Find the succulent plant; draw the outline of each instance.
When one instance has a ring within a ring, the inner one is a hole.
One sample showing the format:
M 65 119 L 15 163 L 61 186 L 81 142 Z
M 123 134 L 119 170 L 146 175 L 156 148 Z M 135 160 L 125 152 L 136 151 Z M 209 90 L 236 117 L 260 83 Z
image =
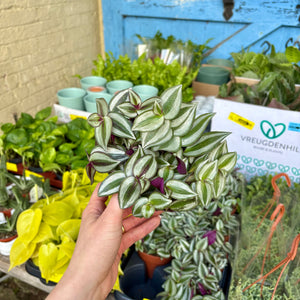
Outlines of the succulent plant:
M 228 258 L 232 251 L 232 245 L 229 241 L 229 236 L 237 229 L 238 223 L 236 215 L 232 214 L 232 209 L 237 203 L 242 193 L 243 182 L 240 173 L 235 176 L 229 175 L 226 181 L 226 188 L 219 199 L 213 199 L 211 203 L 205 208 L 198 206 L 188 211 L 174 212 L 167 211 L 162 214 L 161 222 L 160 226 L 143 239 L 136 242 L 135 246 L 136 250 L 145 252 L 163 257 L 173 256 L 171 265 L 165 268 L 167 274 L 167 278 L 163 285 L 164 290 L 160 295 L 162 300 L 181 299 L 203 299 L 202 297 L 206 295 L 208 299 L 225 299 L 224 295 L 219 283 L 222 278 L 222 271 L 228 263 Z
M 181 85 L 166 89 L 159 97 L 154 97 L 142 102 L 139 96 L 131 89 L 121 91 L 112 98 L 109 104 L 103 99 L 97 99 L 97 112 L 90 115 L 88 119 L 89 124 L 95 128 L 95 137 L 96 145 L 89 155 L 89 163 L 86 168 L 92 182 L 96 171 L 102 173 L 109 173 L 108 177 L 103 181 L 98 191 L 98 196 L 106 196 L 119 192 L 119 204 L 122 209 L 133 206 L 133 215 L 143 217 L 149 217 L 157 210 L 169 209 L 173 211 L 190 209 L 197 206 L 208 207 L 213 198 L 219 198 L 225 187 L 226 176 L 233 170 L 236 163 L 236 153 L 228 151 L 225 139 L 229 132 L 206 132 L 207 127 L 214 114 L 208 113 L 195 117 L 196 104 L 182 102 Z

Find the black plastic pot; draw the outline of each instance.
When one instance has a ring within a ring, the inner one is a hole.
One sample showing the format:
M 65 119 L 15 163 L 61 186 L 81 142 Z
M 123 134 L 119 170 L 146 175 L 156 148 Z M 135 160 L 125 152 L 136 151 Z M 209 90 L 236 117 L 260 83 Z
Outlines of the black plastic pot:
M 146 273 L 146 268 L 142 260 L 135 251 L 129 259 L 124 270 L 124 275 L 120 277 L 120 286 L 123 292 L 123 293 L 115 291 L 114 295 L 117 300 L 142 300 L 145 298 L 153 300 L 158 300 L 161 298 L 156 296 L 159 292 L 163 291 L 162 285 L 165 280 L 165 275 L 164 268 L 170 264 L 165 266 L 157 267 L 154 271 L 152 279 L 147 278 Z
M 31 259 L 30 259 L 26 261 L 25 265 L 25 269 L 29 274 L 38 278 L 39 278 L 42 283 L 49 286 L 55 286 L 57 283 L 50 281 L 46 282 L 46 280 L 41 277 L 41 273 L 39 268 L 33 263 Z

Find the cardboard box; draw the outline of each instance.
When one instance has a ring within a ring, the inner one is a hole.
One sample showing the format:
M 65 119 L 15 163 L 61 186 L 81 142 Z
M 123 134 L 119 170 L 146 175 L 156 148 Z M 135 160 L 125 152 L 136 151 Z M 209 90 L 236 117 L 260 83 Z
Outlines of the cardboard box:
M 217 98 L 214 102 L 214 111 L 216 114 L 212 120 L 211 131 L 224 131 L 231 132 L 227 139 L 228 147 L 229 151 L 237 151 L 238 158 L 236 167 L 249 179 L 254 175 L 275 174 L 284 172 L 295 182 L 300 183 L 300 112 L 294 111 L 284 110 L 249 104 L 235 102 Z

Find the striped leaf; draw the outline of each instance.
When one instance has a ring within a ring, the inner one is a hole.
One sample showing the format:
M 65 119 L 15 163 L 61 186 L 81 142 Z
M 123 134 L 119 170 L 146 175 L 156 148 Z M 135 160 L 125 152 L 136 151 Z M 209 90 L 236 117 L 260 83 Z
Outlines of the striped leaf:
M 158 149 L 160 150 L 169 152 L 173 153 L 179 151 L 181 147 L 181 141 L 180 137 L 174 136 L 173 135 L 172 139 L 167 142 L 164 143 L 154 148 L 154 149 Z
M 230 152 L 226 154 L 225 154 L 219 158 L 218 163 L 218 169 L 225 171 L 228 173 L 230 173 L 234 168 L 236 164 L 237 160 L 237 156 L 236 152 Z
M 135 118 L 137 115 L 137 111 L 135 107 L 130 103 L 128 103 L 126 102 L 121 104 L 117 106 L 118 110 L 128 118 Z
M 190 199 L 188 200 L 177 200 L 172 202 L 172 204 L 168 207 L 172 210 L 176 211 L 189 210 L 195 208 L 198 204 L 195 199 Z
M 221 173 L 223 172 L 218 172 L 215 178 L 214 177 L 213 185 L 213 189 L 214 197 L 217 199 L 221 196 L 225 188 L 226 182 L 226 177 Z
M 197 161 L 195 165 L 196 167 L 196 169 L 194 173 L 195 174 L 195 178 L 199 178 L 199 175 L 203 167 L 209 163 L 207 162 L 209 162 L 207 158 L 206 160 L 204 155 L 203 157 L 202 157 L 198 160 Z M 192 172 L 191 169 L 190 171 Z
M 198 241 L 197 242 L 195 246 L 198 251 L 197 252 L 201 251 L 202 252 L 206 250 L 208 246 L 208 239 L 206 238 L 202 238 Z M 201 261 L 201 256 L 200 259 Z
M 153 105 L 153 110 L 154 114 L 161 116 L 163 115 L 163 111 L 161 106 L 158 101 L 155 101 Z
M 195 115 L 195 111 L 194 111 L 186 118 L 185 122 L 177 127 L 173 128 L 174 132 L 174 135 L 182 137 L 180 136 L 182 136 L 186 135 L 192 127 L 193 125 Z M 172 121 L 173 123 L 173 120 Z
M 124 151 L 117 148 L 111 147 L 107 147 L 107 149 L 106 150 L 100 146 L 98 146 L 92 149 L 91 154 L 95 152 L 103 152 L 109 156 L 111 158 L 115 160 L 117 160 L 123 162 L 127 160 L 128 159 L 128 155 Z
M 228 153 L 227 141 L 225 140 L 222 142 L 216 147 L 208 154 L 208 159 L 211 161 L 218 159 L 223 155 L 227 153 Z
M 171 121 L 171 126 L 172 128 L 176 128 L 184 124 L 189 116 L 192 115 L 194 117 L 196 109 L 196 106 L 191 103 L 191 104 L 182 103 L 180 110 L 176 118 Z
M 160 140 L 154 141 L 153 142 L 151 146 L 153 148 L 159 148 L 160 145 L 167 144 L 170 140 L 171 142 L 172 136 L 173 138 L 173 133 L 172 129 L 169 129 L 167 132 Z M 143 134 L 145 134 L 144 132 L 142 135 L 142 139 L 143 138 Z M 157 129 L 158 131 L 161 129 Z
M 120 208 L 124 209 L 129 207 L 133 205 L 138 198 L 140 197 L 141 191 L 141 187 L 138 181 L 134 176 L 130 176 L 123 180 L 120 186 L 119 195 L 119 204 Z
M 194 160 L 190 168 L 189 167 L 189 172 L 192 173 L 196 172 L 196 171 L 199 166 L 199 165 L 203 165 L 204 160 L 206 164 L 207 160 L 208 162 L 207 157 L 207 155 L 204 155 L 199 157 L 195 160 Z M 201 166 L 200 167 L 201 169 Z
M 143 102 L 142 103 L 140 107 L 137 111 L 137 112 L 139 115 L 147 111 L 152 110 L 153 110 L 153 108 L 154 102 L 158 101 L 159 103 L 160 99 L 161 98 L 155 97 L 153 97 L 148 99 Z
M 120 164 L 120 161 L 116 160 L 113 159 L 106 154 L 102 152 L 101 152 L 96 151 L 90 154 L 89 160 L 92 164 L 96 171 L 102 173 L 106 173 L 112 171 L 117 166 Z
M 191 189 L 189 185 L 188 185 L 182 181 L 176 180 L 169 180 L 166 184 L 166 188 L 170 190 L 172 193 L 171 192 L 172 197 L 178 200 L 184 200 L 188 199 L 193 198 L 196 196 L 196 193 Z
M 213 192 L 212 188 L 210 184 L 206 182 L 198 181 L 196 184 L 196 190 L 198 194 L 198 197 L 200 202 L 204 207 L 208 206 L 211 201 L 213 196 Z
M 140 106 L 142 102 L 140 97 L 134 90 L 130 89 L 129 90 L 129 101 L 134 107 L 138 107 Z
M 146 155 L 138 159 L 133 168 L 133 175 L 136 177 L 143 177 L 149 179 L 153 177 L 156 173 L 157 169 L 157 163 L 155 159 L 152 155 Z
M 182 87 L 183 86 L 179 85 L 178 86 L 172 87 L 166 90 L 161 94 L 160 99 L 161 97 L 161 102 L 164 115 L 166 119 L 171 120 L 175 118 L 178 114 L 180 110 L 182 99 Z
M 137 139 L 132 131 L 132 123 L 127 119 L 125 117 L 118 113 L 110 113 L 109 116 L 112 120 L 113 123 L 112 132 L 114 135 L 122 138 Z
M 170 129 L 170 121 L 166 120 L 165 120 L 161 127 L 155 130 L 146 132 L 143 132 L 141 136 L 142 136 L 142 142 L 143 148 L 146 148 L 154 146 L 159 145 L 164 142 L 167 142 L 166 137 L 172 138 L 172 135 L 169 133 Z
M 171 296 L 175 296 L 177 291 L 176 284 L 174 281 L 169 278 L 169 279 L 166 280 L 164 284 L 164 288 L 168 293 Z
M 95 128 L 101 125 L 103 121 L 103 120 L 102 116 L 97 113 L 92 113 L 92 115 L 91 113 L 87 119 L 88 124 L 93 127 Z
M 204 279 L 209 273 L 209 271 L 207 267 L 204 263 L 201 262 L 198 266 L 198 273 L 199 279 Z
M 147 204 L 146 204 L 142 206 L 142 210 L 141 212 L 143 217 L 145 218 L 149 218 L 154 214 L 155 210 L 155 208 L 149 203 Z
M 132 130 L 134 130 L 144 132 L 155 130 L 159 128 L 164 122 L 164 117 L 159 115 L 157 115 L 152 111 L 147 111 L 136 117 L 134 121 Z
M 173 178 L 174 174 L 174 170 L 169 166 L 165 166 L 167 167 L 160 168 L 158 171 L 158 176 L 164 179 L 165 182 Z
M 151 184 L 150 185 L 150 180 L 149 180 L 145 178 L 140 178 L 139 181 L 140 181 L 141 189 L 141 194 L 148 190 Z
M 138 199 L 137 199 L 133 206 L 132 211 L 133 215 L 137 217 L 141 217 L 143 216 L 142 213 L 142 207 L 148 203 L 148 198 L 146 197 L 142 197 Z
M 209 122 L 215 114 L 216 113 L 205 113 L 207 114 L 203 114 L 197 117 L 193 123 L 193 127 L 191 128 L 187 134 L 182 137 L 182 146 L 185 147 L 192 145 L 199 140 L 205 129 L 206 129 Z
M 102 98 L 98 99 L 98 98 L 94 101 L 96 101 L 96 105 L 97 111 L 98 114 L 103 117 L 108 115 L 108 105 L 105 99 Z
M 125 176 L 124 172 L 120 171 L 116 171 L 116 172 L 110 174 L 109 176 L 104 179 L 99 188 L 98 192 L 98 196 L 108 196 L 118 192 L 120 187 L 120 185 L 125 178 Z
M 103 121 L 100 126 L 96 127 L 95 130 L 95 139 L 97 144 L 104 149 L 107 149 L 107 145 L 111 136 L 112 130 L 113 129 L 112 126 L 113 126 L 111 118 L 107 116 L 105 116 L 104 118 L 103 116 Z
M 157 192 L 153 192 L 150 196 L 149 198 L 149 202 L 150 202 L 152 206 L 159 210 L 166 208 L 172 201 L 172 200 L 166 197 L 162 194 Z
M 196 179 L 199 180 L 203 181 L 208 179 L 209 180 L 213 180 L 217 174 L 218 170 L 218 162 L 216 159 L 215 161 L 207 163 L 206 164 L 202 166 L 201 170 L 197 173 L 197 175 Z
M 133 175 L 133 168 L 138 159 L 145 155 L 144 154 L 143 149 L 139 146 L 137 150 L 132 154 L 126 163 L 124 169 L 126 176 L 130 176 Z
M 115 94 L 111 99 L 109 103 L 109 109 L 111 112 L 114 111 L 118 111 L 117 106 L 125 102 L 128 102 L 129 100 L 129 90 L 127 89 L 128 90 L 123 90 Z
M 227 132 L 220 132 L 214 131 L 216 132 L 212 132 L 204 133 L 198 142 L 192 146 L 186 148 L 184 152 L 184 155 L 189 157 L 190 156 L 200 156 L 209 152 L 213 149 L 225 138 L 231 133 Z

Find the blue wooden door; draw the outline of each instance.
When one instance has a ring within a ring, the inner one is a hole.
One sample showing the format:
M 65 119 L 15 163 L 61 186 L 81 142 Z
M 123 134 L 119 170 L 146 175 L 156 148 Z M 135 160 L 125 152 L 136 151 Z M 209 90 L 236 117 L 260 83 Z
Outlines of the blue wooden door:
M 115 55 L 127 53 L 132 55 L 134 47 L 139 41 L 135 35 L 139 34 L 146 37 L 153 37 L 158 30 L 166 37 L 172 35 L 184 41 L 189 40 L 201 45 L 210 38 L 214 38 L 208 45 L 213 47 L 224 41 L 210 56 L 217 58 L 229 58 L 231 52 L 239 52 L 243 48 L 251 46 L 251 50 L 258 52 L 263 50 L 261 43 L 266 40 L 275 45 L 276 51 L 284 51 L 286 42 L 291 38 L 295 41 L 300 39 L 300 0 L 235 0 L 231 18 L 227 22 L 223 15 L 223 0 L 217 0 L 102 0 L 105 48 L 106 52 L 110 51 Z

